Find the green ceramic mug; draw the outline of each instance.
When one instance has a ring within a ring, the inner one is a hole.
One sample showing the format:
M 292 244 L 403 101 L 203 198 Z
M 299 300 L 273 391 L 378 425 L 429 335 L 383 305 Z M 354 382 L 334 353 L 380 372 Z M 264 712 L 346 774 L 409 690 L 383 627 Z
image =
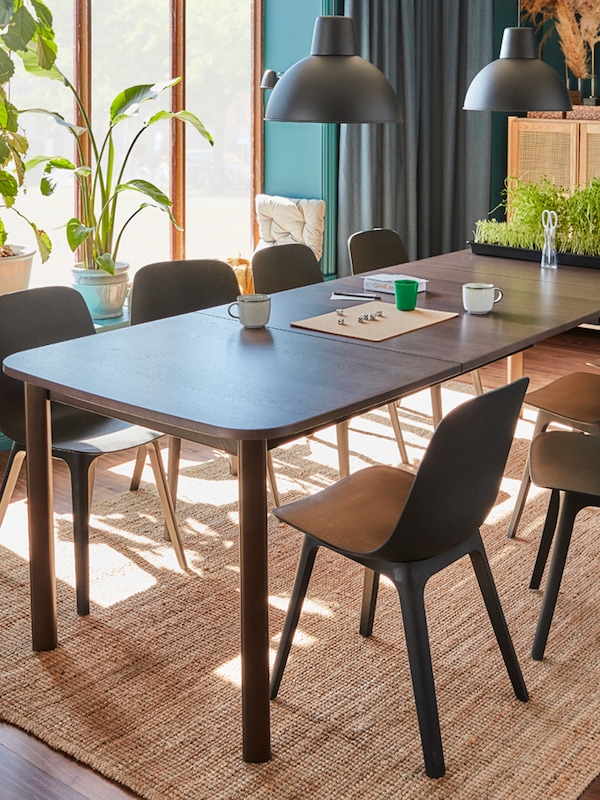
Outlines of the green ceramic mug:
M 395 288 L 396 309 L 407 311 L 415 310 L 418 290 L 418 281 L 411 279 L 399 279 L 394 282 Z

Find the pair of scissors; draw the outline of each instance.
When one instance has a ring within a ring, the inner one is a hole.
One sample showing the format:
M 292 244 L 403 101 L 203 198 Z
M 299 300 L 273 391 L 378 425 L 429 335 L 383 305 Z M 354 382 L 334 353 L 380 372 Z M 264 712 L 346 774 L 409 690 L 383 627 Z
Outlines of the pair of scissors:
M 557 213 L 552 210 L 544 210 L 542 213 L 542 222 L 545 232 L 553 235 L 556 231 L 557 223 Z

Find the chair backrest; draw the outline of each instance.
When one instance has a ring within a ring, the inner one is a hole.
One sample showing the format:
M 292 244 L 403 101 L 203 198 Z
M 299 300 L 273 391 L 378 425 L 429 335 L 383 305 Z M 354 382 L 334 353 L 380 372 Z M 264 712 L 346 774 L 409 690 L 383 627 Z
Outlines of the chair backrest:
M 522 378 L 512 383 L 475 397 L 449 412 L 440 422 L 424 455 L 397 526 L 386 543 L 379 549 L 382 557 L 394 561 L 413 561 L 428 558 L 450 549 L 478 531 L 495 503 L 513 438 L 518 417 L 529 379 Z
M 352 273 L 357 274 L 408 262 L 409 258 L 404 244 L 398 233 L 392 229 L 382 228 L 374 228 L 374 229 L 357 232 L 350 236 L 348 242 L 348 249 Z
M 219 260 L 201 259 L 158 262 L 144 266 L 136 272 L 133 281 L 130 300 L 130 324 L 137 324 L 200 310 L 235 301 L 240 292 L 239 286 L 232 267 L 228 264 Z
M 323 282 L 324 278 L 316 258 L 311 248 L 301 244 L 285 244 L 276 246 L 263 248 L 255 252 L 252 258 L 252 269 L 254 286 L 256 293 L 266 293 L 270 294 L 317 283 Z
M 81 293 L 70 287 L 51 286 L 31 289 L 0 295 L 0 364 L 13 353 L 84 336 L 95 334 L 95 326 Z M 8 376 L 0 369 L 0 430 L 11 439 L 24 443 L 25 431 L 23 383 Z

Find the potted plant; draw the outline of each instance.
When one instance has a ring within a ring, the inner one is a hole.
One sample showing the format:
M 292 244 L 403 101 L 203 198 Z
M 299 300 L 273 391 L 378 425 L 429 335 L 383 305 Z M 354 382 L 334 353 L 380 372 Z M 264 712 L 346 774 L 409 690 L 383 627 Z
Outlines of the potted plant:
M 559 263 L 599 266 L 598 259 L 600 255 L 600 179 L 591 180 L 585 187 L 578 187 L 571 193 L 546 179 L 538 183 L 508 177 L 501 205 L 506 212 L 507 220 L 486 219 L 477 221 L 473 248 L 475 252 L 484 252 L 486 246 L 496 246 L 518 250 L 517 256 L 538 260 L 544 239 L 542 215 L 544 210 L 555 211 L 557 215 L 556 246 L 559 256 Z M 511 256 L 510 252 L 498 250 L 497 254 Z M 483 245 L 484 250 L 476 246 Z
M 91 125 L 88 113 L 75 87 L 55 64 L 49 69 L 44 68 L 31 56 L 24 64 L 32 74 L 60 80 L 70 90 L 84 122 L 83 127 L 67 121 L 60 114 L 41 109 L 32 109 L 52 116 L 58 124 L 67 128 L 75 139 L 79 165 L 64 157 L 38 157 L 31 160 L 30 166 L 45 163 L 41 186 L 42 193 L 48 197 L 55 190 L 55 171 L 68 170 L 74 175 L 78 194 L 80 216 L 71 218 L 66 225 L 67 240 L 72 251 L 81 252 L 81 261 L 73 268 L 74 284 L 85 297 L 93 317 L 97 319 L 121 316 L 128 285 L 128 265 L 118 262 L 120 244 L 125 229 L 144 208 L 153 207 L 165 212 L 174 226 L 179 226 L 172 213 L 172 202 L 166 194 L 147 180 L 126 177 L 130 158 L 138 141 L 148 128 L 161 121 L 173 119 L 189 124 L 212 145 L 213 139 L 197 116 L 186 110 L 170 111 L 160 110 L 146 119 L 139 131 L 134 134 L 120 159 L 116 155 L 114 133 L 116 126 L 138 114 L 140 107 L 177 83 L 181 78 L 174 78 L 163 83 L 138 85 L 123 90 L 115 98 L 110 106 L 107 131 L 101 136 Z M 117 217 L 119 197 L 125 192 L 142 195 L 140 206 L 123 221 Z M 82 139 L 87 136 L 91 146 L 92 159 L 90 164 L 85 163 Z
M 24 178 L 27 166 L 25 162 L 29 145 L 20 123 L 20 111 L 11 100 L 9 88 L 11 79 L 15 73 L 15 57 L 34 59 L 40 68 L 50 69 L 55 61 L 57 49 L 54 39 L 51 12 L 41 0 L 3 0 L 0 4 L 0 199 L 1 207 L 21 217 L 32 229 L 42 262 L 48 259 L 51 249 L 51 244 L 48 235 L 20 212 L 15 205 L 19 194 L 23 189 Z M 27 288 L 35 249 L 8 243 L 5 215 L 0 220 L 0 293 Z

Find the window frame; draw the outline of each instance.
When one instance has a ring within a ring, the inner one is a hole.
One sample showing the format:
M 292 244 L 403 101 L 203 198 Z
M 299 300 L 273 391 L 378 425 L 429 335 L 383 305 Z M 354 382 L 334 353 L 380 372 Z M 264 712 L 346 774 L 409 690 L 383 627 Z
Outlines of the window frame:
M 251 129 L 252 133 L 250 190 L 253 197 L 262 192 L 264 181 L 263 98 L 259 86 L 263 62 L 263 28 L 264 0 L 250 0 L 251 4 Z M 74 82 L 86 108 L 91 109 L 92 65 L 92 0 L 74 0 Z M 170 0 L 170 54 L 172 75 L 181 75 L 181 81 L 171 89 L 170 109 L 184 108 L 186 92 L 186 0 Z M 174 216 L 178 219 L 186 219 L 186 177 L 185 126 L 171 120 L 171 139 L 170 182 Z M 171 225 L 170 253 L 172 259 L 184 259 L 186 251 L 185 230 L 178 230 Z M 250 224 L 254 244 L 258 239 L 255 208 L 251 201 Z M 89 141 L 84 140 L 84 154 L 88 164 L 91 157 Z M 77 124 L 83 124 L 79 110 L 75 108 Z

